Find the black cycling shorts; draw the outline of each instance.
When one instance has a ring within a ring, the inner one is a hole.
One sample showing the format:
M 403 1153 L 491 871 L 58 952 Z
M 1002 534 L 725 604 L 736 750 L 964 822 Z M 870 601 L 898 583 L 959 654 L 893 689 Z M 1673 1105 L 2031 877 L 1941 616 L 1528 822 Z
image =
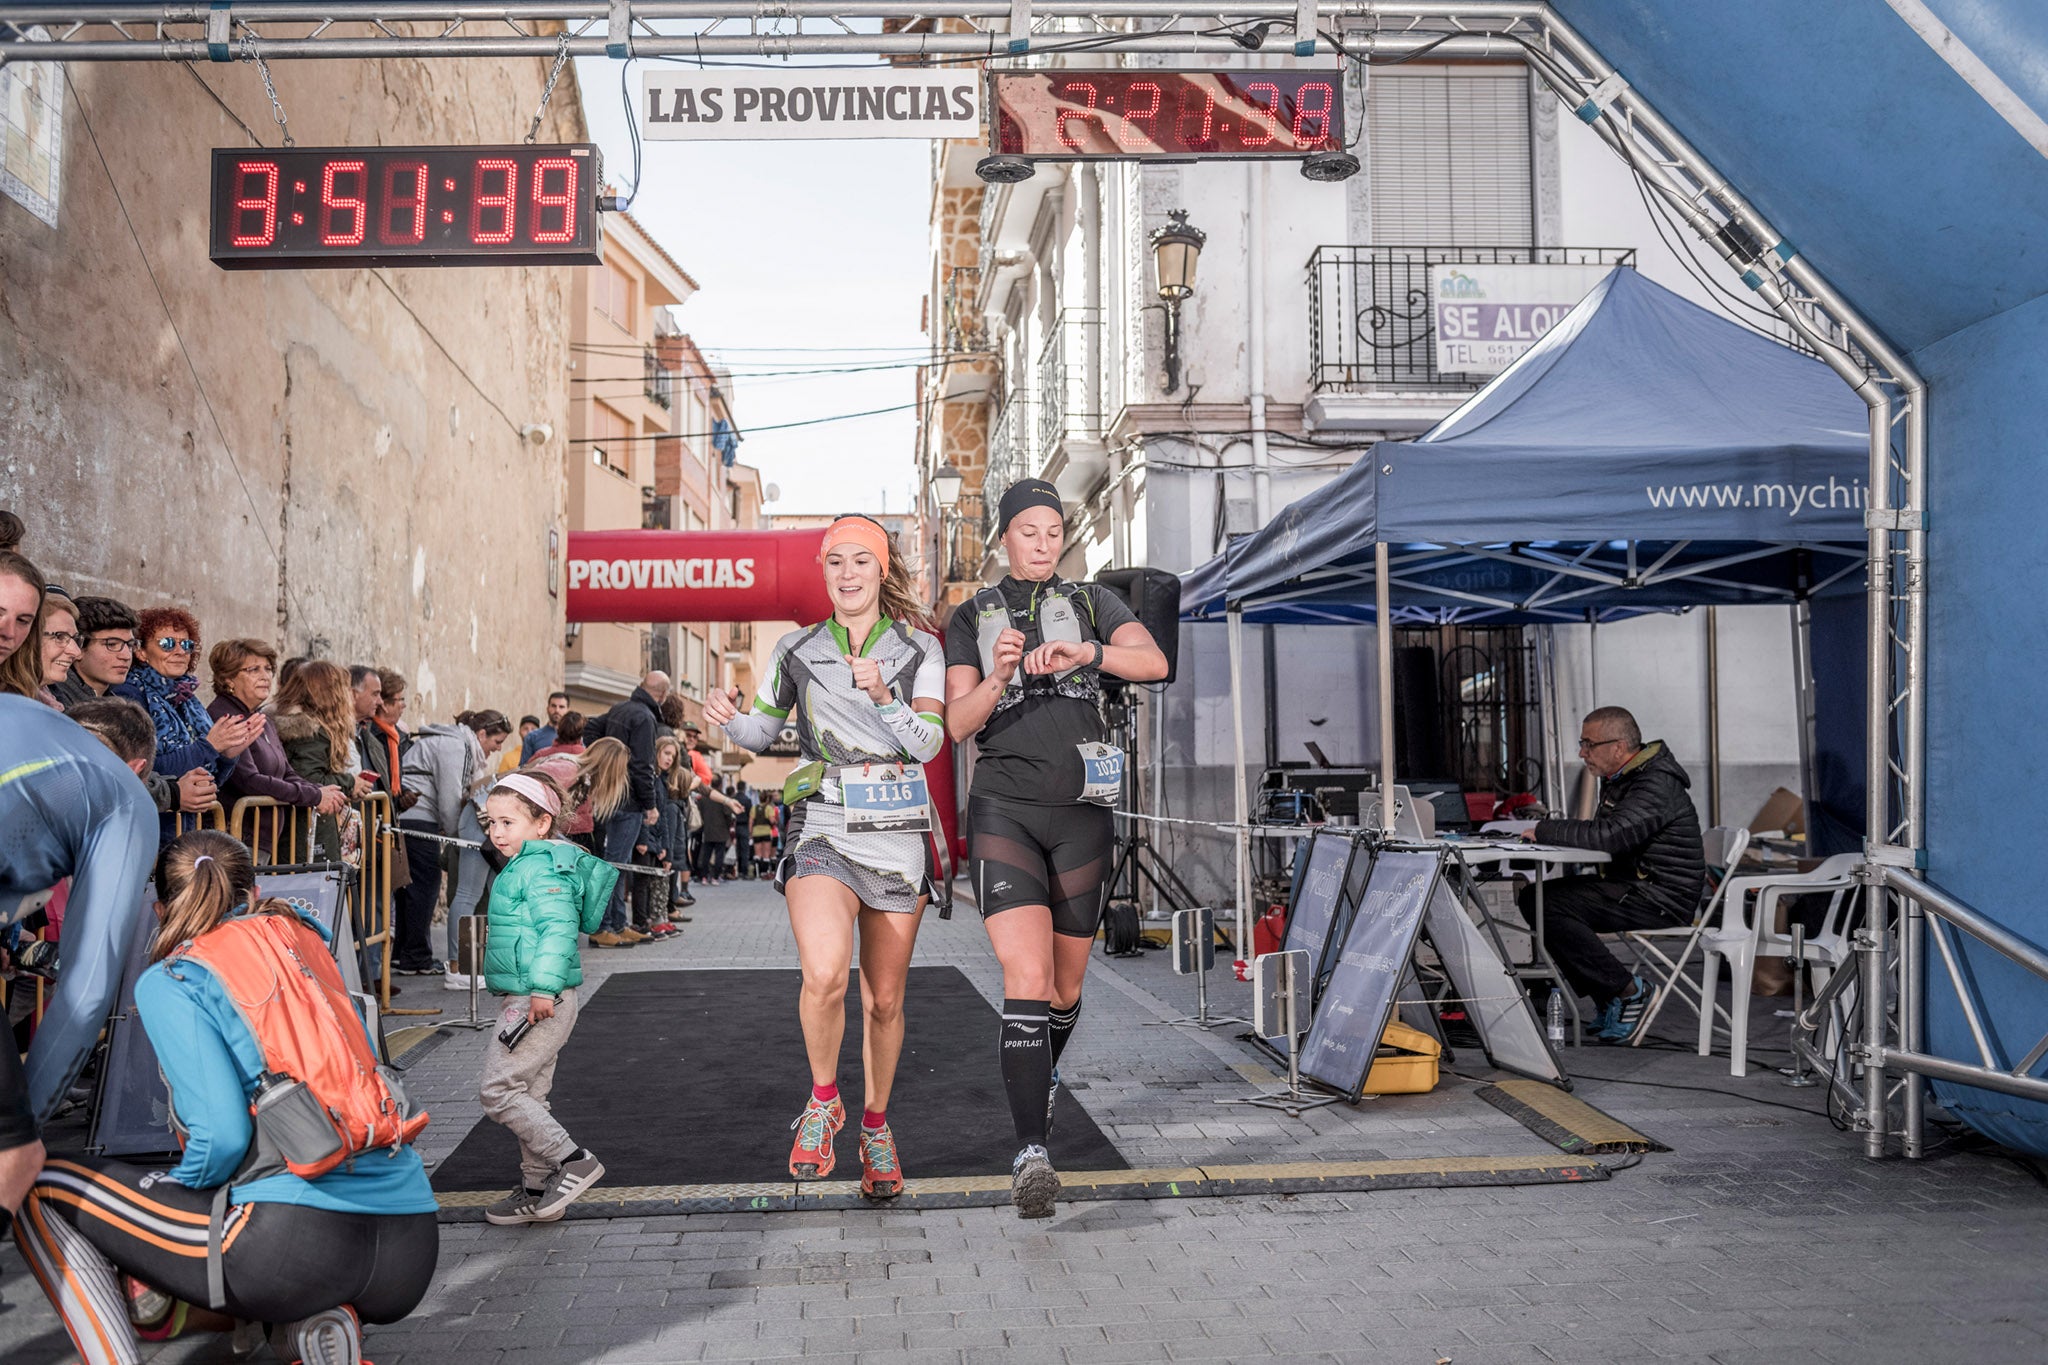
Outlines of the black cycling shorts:
M 24 1069 L 12 1036 L 0 1037 L 0 1151 L 24 1147 L 38 1140 L 38 1129 L 34 1121 Z M 17 983 L 25 981 L 26 976 L 17 976 Z
M 106 1158 L 75 1157 L 51 1160 L 34 1184 L 17 1219 L 16 1236 L 24 1254 L 87 1362 L 109 1359 L 95 1345 L 125 1333 L 122 1293 L 97 1258 L 186 1303 L 208 1302 L 208 1246 L 212 1191 L 187 1189 L 145 1169 Z M 288 1323 L 343 1304 L 352 1305 L 364 1323 L 399 1322 L 417 1307 L 431 1283 L 438 1256 L 438 1219 L 433 1212 L 381 1215 L 345 1213 L 303 1205 L 264 1202 L 236 1206 L 227 1213 L 222 1256 L 227 1310 L 239 1318 L 272 1323 Z
M 1017 906 L 1046 905 L 1051 909 L 1054 931 L 1063 936 L 1091 938 L 1098 932 L 1105 906 L 1114 844 L 1112 810 L 1086 803 L 1057 806 L 1034 806 L 969 796 L 969 854 L 978 903 L 984 918 Z

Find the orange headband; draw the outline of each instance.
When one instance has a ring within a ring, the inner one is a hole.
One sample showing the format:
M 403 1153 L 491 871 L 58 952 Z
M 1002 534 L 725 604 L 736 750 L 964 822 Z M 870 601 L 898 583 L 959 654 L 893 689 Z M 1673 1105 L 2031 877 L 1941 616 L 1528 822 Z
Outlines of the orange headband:
M 828 527 L 820 547 L 819 557 L 821 564 L 826 553 L 839 544 L 850 542 L 873 553 L 886 573 L 890 559 L 888 534 L 878 524 L 862 516 L 846 516 L 837 520 Z

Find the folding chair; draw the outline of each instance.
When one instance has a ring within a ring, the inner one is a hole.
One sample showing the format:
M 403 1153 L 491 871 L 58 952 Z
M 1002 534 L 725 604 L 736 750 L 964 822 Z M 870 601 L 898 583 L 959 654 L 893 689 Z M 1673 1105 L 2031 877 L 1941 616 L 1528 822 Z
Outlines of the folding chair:
M 1751 833 L 1745 827 L 1712 827 L 1702 837 L 1703 853 L 1715 885 L 1688 926 L 1626 931 L 1620 936 L 1634 954 L 1640 967 L 1658 980 L 1657 989 L 1629 1043 L 1639 1047 L 1674 990 L 1680 991 L 1705 1019 L 1713 998 L 1715 982 L 1706 977 L 1699 986 L 1683 976 L 1686 968 L 1728 895 L 1732 872 L 1746 852 Z M 1665 946 L 1682 942 L 1683 946 L 1675 958 L 1667 954 Z

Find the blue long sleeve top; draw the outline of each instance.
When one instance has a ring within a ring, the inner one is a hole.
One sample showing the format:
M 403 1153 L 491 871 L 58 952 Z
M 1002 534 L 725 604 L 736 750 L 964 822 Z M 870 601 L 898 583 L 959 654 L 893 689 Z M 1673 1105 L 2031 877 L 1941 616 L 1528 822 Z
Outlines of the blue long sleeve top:
M 249 1106 L 264 1067 L 261 1047 L 222 985 L 205 966 L 189 959 L 170 959 L 146 969 L 136 985 L 136 1010 L 158 1055 L 176 1116 L 187 1135 L 182 1159 L 167 1178 L 192 1189 L 212 1189 L 227 1182 L 244 1159 L 254 1135 Z M 433 1212 L 438 1208 L 419 1155 L 410 1146 L 367 1153 L 311 1181 L 285 1171 L 239 1186 L 229 1196 L 234 1204 L 268 1202 L 306 1205 L 338 1212 L 376 1215 Z
M 29 699 L 0 694 L 0 873 L 0 930 L 12 926 L 24 895 L 45 890 L 69 876 L 72 880 L 60 948 L 61 969 L 51 1002 L 28 1054 L 26 1068 L 30 1105 L 38 1125 L 47 1123 L 83 1065 L 117 997 L 123 960 L 145 911 L 143 893 L 158 844 L 156 807 L 142 781 L 99 739 L 62 714 Z

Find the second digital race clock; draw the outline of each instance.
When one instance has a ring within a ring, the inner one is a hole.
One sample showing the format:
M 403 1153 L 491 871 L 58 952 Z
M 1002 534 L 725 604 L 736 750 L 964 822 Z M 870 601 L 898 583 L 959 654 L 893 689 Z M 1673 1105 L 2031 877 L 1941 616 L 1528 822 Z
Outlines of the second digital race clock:
M 1260 69 L 1247 70 L 1122 68 L 1099 70 L 1058 68 L 992 72 L 993 153 L 1035 160 L 1167 160 L 1295 158 L 1342 151 L 1346 141 L 1341 73 Z

